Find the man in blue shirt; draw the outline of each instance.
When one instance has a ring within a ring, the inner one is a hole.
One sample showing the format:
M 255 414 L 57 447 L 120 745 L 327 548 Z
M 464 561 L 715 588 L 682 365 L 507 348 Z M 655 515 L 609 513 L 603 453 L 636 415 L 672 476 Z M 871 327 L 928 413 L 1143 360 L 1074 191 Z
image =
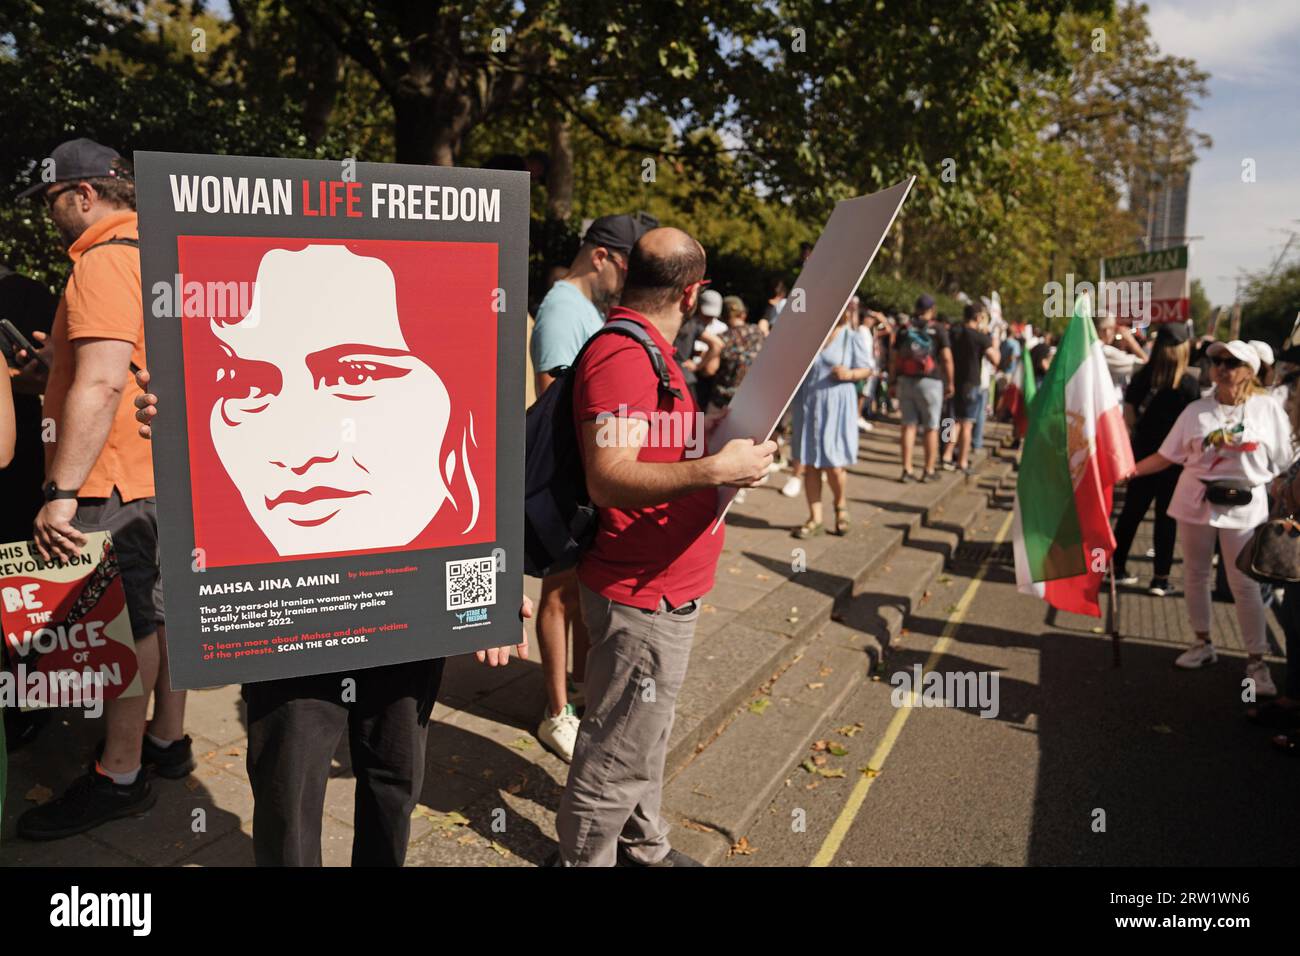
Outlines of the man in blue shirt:
M 621 294 L 631 249 L 644 232 L 656 225 L 649 217 L 625 215 L 601 216 L 591 224 L 568 271 L 555 282 L 539 306 L 529 348 L 539 398 L 556 379 L 550 372 L 572 364 L 588 338 L 605 323 L 605 315 Z M 581 687 L 587 650 L 587 632 L 581 617 L 576 571 L 571 570 L 543 578 L 536 626 L 547 702 L 537 733 L 538 739 L 566 762 L 571 762 L 579 723 L 576 707 L 582 706 Z M 567 687 L 567 631 L 573 626 L 574 694 Z

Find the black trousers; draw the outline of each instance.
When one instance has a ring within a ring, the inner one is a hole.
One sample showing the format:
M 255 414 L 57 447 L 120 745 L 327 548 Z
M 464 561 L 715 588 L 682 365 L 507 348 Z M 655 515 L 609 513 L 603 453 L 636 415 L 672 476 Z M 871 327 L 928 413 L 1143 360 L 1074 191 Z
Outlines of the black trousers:
M 244 685 L 242 692 L 248 708 L 249 731 L 247 765 L 254 798 L 253 836 L 255 859 L 258 866 L 320 866 L 323 806 L 332 758 L 346 732 L 356 784 L 352 862 L 353 866 L 401 866 L 405 860 L 412 813 L 422 789 L 428 721 L 438 690 L 444 663 L 442 659 Z
M 1182 468 L 1175 466 L 1155 474 L 1132 479 L 1127 486 L 1124 504 L 1115 527 L 1116 547 L 1114 554 L 1114 567 L 1119 571 L 1124 571 L 1134 537 L 1153 501 L 1156 507 L 1154 534 L 1154 577 L 1168 577 L 1172 567 L 1177 530 L 1176 521 L 1167 515 L 1167 509 L 1172 498 Z

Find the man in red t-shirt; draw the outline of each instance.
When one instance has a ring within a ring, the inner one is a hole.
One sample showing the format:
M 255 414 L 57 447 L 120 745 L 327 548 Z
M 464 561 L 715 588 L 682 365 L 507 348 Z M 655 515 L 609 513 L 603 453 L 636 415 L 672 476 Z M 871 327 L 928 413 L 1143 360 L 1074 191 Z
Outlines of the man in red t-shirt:
M 724 532 L 711 533 L 719 486 L 749 487 L 765 477 L 777 444 L 734 439 L 715 454 L 706 454 L 704 424 L 673 356 L 672 343 L 685 317 L 694 312 L 705 274 L 706 256 L 698 242 L 679 229 L 659 228 L 646 232 L 631 252 L 621 305 L 608 315 L 641 323 L 667 360 L 673 394 L 665 394 L 643 345 L 623 335 L 604 335 L 588 348 L 574 375 L 574 414 L 580 435 L 588 490 L 599 510 L 600 532 L 578 567 L 583 616 L 591 638 L 587 669 L 587 706 L 557 819 L 561 865 L 605 866 L 617 862 L 646 866 L 699 865 L 670 847 L 660 807 L 667 744 L 703 595 L 711 589 Z

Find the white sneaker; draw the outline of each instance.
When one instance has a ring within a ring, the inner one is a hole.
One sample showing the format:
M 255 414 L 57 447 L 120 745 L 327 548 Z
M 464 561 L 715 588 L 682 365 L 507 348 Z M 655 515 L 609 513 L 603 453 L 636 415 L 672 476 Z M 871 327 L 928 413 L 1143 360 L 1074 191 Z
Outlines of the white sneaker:
M 768 466 L 768 475 L 773 474 L 786 469 L 786 465 L 783 461 L 775 460 Z
M 1198 642 L 1178 656 L 1175 661 L 1175 666 L 1186 669 L 1196 669 L 1217 662 L 1217 654 L 1211 642 Z
M 1247 663 L 1246 676 L 1254 681 L 1255 689 L 1255 696 L 1257 700 L 1264 697 L 1276 697 L 1278 692 L 1266 662 L 1260 660 Z
M 569 702 L 559 714 L 553 717 L 544 717 L 538 728 L 537 735 L 540 742 L 567 763 L 571 763 L 580 721 L 577 715 L 573 704 Z
M 874 430 L 874 425 L 864 417 L 859 417 L 858 422 L 858 428 L 862 431 L 869 432 Z
M 1116 584 L 1119 586 L 1132 586 L 1138 584 L 1138 578 L 1135 574 L 1126 573 L 1116 577 Z
M 791 498 L 795 498 L 801 493 L 803 485 L 802 479 L 797 476 L 791 476 L 785 483 L 781 490 L 782 495 Z

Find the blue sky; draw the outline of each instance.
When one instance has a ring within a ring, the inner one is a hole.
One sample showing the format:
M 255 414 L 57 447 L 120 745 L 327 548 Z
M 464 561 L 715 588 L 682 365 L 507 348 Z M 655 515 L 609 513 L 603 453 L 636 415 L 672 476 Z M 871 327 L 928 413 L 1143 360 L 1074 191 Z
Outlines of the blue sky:
M 1295 0 L 1149 0 L 1152 35 L 1164 52 L 1194 58 L 1202 70 L 1210 71 L 1210 95 L 1192 117 L 1193 125 L 1214 138 L 1213 147 L 1200 155 L 1191 178 L 1188 232 L 1205 238 L 1194 242 L 1190 273 L 1203 282 L 1213 304 L 1231 303 L 1238 272 L 1255 271 L 1269 269 L 1288 239 L 1285 230 L 1300 230 L 1300 73 L 1296 68 L 1295 50 L 1300 47 L 1300 3 Z M 1242 161 L 1255 159 L 1256 182 L 1242 183 Z M 1292 246 L 1287 261 L 1300 260 L 1300 237 Z

